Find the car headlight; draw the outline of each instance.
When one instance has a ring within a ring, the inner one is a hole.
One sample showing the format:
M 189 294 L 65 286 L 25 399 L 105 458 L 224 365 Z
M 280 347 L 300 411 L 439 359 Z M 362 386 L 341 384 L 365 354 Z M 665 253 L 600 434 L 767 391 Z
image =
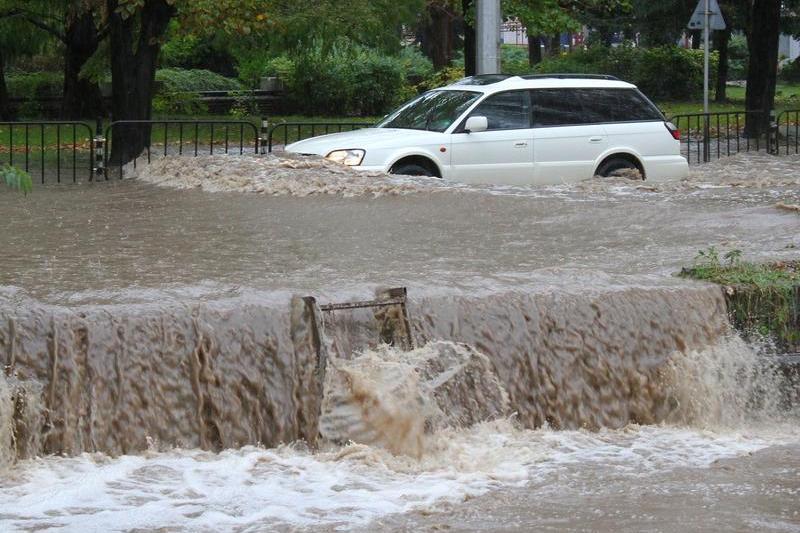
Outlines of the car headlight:
M 338 150 L 330 153 L 325 157 L 332 161 L 349 166 L 359 166 L 363 160 L 366 151 L 359 149 L 348 149 L 346 150 Z

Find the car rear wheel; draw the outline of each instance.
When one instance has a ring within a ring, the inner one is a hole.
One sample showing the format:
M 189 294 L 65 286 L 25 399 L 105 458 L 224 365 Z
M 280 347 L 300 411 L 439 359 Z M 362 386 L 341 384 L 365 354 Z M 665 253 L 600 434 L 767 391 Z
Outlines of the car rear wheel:
M 391 174 L 400 175 L 421 176 L 432 177 L 436 176 L 429 169 L 421 165 L 413 163 L 402 163 L 395 166 L 390 169 Z
M 611 158 L 600 165 L 596 173 L 597 176 L 604 177 L 624 177 L 634 179 L 643 179 L 642 173 L 635 163 L 625 158 Z

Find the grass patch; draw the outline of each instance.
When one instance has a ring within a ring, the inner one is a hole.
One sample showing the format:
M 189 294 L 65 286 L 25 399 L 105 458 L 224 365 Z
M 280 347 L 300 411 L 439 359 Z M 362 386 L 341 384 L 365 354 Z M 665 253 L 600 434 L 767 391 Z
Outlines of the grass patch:
M 711 282 L 724 286 L 729 316 L 734 326 L 747 337 L 769 338 L 779 351 L 800 351 L 800 261 L 761 264 L 741 261 L 741 251 L 735 249 L 721 255 L 713 246 L 706 250 L 700 251 L 693 266 L 682 270 L 679 276 Z

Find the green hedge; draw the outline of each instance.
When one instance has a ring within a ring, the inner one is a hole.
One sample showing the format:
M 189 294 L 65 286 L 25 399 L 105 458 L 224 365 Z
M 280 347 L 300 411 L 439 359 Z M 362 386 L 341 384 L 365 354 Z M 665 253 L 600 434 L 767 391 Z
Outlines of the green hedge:
M 59 72 L 11 72 L 6 77 L 6 81 L 9 93 L 12 97 L 23 98 L 36 97 L 59 96 L 63 95 L 63 85 L 64 81 L 63 74 Z
M 169 68 L 157 70 L 155 78 L 162 89 L 175 92 L 179 91 L 184 92 L 219 91 L 233 91 L 242 90 L 242 85 L 238 80 L 226 77 L 208 70 L 200 69 L 190 69 Z
M 285 84 L 287 96 L 294 110 L 299 113 L 313 115 L 374 116 L 386 113 L 402 99 L 407 96 L 408 89 L 401 58 L 382 54 L 377 51 L 343 41 L 326 48 L 320 42 L 290 57 L 285 56 L 271 60 L 265 73 L 281 77 Z
M 626 46 L 611 48 L 595 46 L 585 50 L 579 50 L 552 58 L 547 58 L 534 69 L 539 73 L 565 73 L 606 74 L 613 75 L 635 84 L 653 100 L 686 100 L 698 97 L 702 94 L 703 80 L 703 51 L 672 47 L 641 48 Z M 712 55 L 711 73 L 715 75 L 718 55 L 715 51 Z

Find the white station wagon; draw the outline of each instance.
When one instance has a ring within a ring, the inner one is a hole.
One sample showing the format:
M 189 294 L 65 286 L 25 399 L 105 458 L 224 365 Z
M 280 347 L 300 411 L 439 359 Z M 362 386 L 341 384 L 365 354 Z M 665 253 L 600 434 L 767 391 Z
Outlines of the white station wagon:
M 656 180 L 685 177 L 688 172 L 687 160 L 680 155 L 680 132 L 666 120 L 657 107 L 634 86 L 609 76 L 547 75 L 523 76 L 486 75 L 466 78 L 449 86 L 427 92 L 395 110 L 374 127 L 302 140 L 285 147 L 288 152 L 321 156 L 366 171 L 382 171 L 396 174 L 433 176 L 465 182 L 518 185 L 535 184 L 555 184 L 637 170 L 643 179 Z

